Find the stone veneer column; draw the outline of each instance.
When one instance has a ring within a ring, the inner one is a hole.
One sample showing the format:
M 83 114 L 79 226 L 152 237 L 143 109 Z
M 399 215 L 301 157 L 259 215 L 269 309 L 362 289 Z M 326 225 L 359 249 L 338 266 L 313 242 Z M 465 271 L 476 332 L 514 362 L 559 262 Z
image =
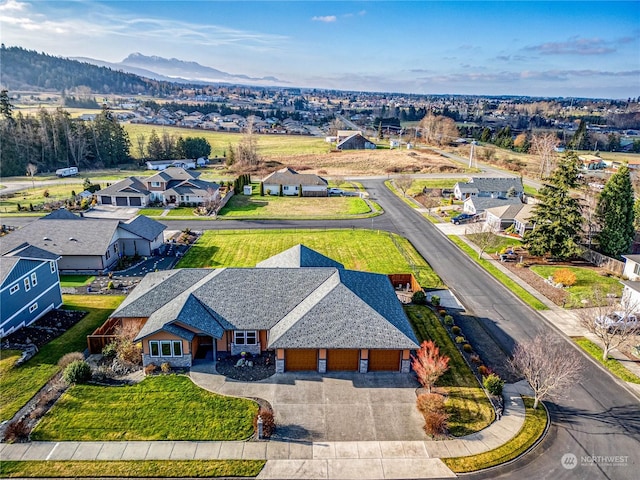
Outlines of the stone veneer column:
M 359 365 L 359 373 L 363 374 L 368 372 L 368 359 L 361 359 Z
M 411 361 L 409 360 L 403 360 L 405 359 L 401 360 L 401 370 L 400 368 L 401 373 L 409 373 L 410 371 Z

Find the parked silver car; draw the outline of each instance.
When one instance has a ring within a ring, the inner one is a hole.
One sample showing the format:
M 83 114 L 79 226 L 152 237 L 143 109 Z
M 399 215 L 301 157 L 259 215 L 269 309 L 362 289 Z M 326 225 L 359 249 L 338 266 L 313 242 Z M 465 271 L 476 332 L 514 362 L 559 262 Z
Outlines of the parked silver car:
M 596 318 L 596 324 L 601 327 L 606 328 L 611 332 L 620 331 L 626 331 L 630 330 L 635 331 L 640 331 L 640 313 L 632 313 L 628 314 L 624 312 L 612 312 L 612 313 Z

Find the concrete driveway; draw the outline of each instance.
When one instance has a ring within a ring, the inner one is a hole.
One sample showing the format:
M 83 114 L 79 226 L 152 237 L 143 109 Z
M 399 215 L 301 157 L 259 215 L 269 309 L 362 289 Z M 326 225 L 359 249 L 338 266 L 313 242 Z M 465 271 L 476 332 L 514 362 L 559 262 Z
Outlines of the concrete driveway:
M 415 406 L 417 382 L 411 375 L 395 373 L 373 373 L 363 374 L 342 372 L 321 375 L 313 372 L 276 374 L 269 378 L 258 382 L 241 382 L 228 379 L 214 372 L 212 363 L 203 363 L 192 366 L 191 377 L 198 386 L 220 394 L 243 397 L 258 397 L 268 401 L 274 409 L 277 426 L 276 439 L 304 442 L 341 441 L 376 441 L 425 440 L 425 435 L 422 430 L 423 420 Z

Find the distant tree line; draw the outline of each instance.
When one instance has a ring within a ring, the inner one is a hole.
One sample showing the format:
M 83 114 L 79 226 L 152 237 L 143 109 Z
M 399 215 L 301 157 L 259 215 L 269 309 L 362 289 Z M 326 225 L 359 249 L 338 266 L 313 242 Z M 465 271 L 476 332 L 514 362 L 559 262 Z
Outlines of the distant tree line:
M 18 47 L 5 47 L 3 44 L 0 48 L 0 65 L 2 69 L 2 78 L 3 86 L 11 90 L 39 89 L 54 90 L 61 92 L 72 90 L 78 87 L 88 87 L 92 92 L 131 94 L 145 94 L 157 96 L 164 96 L 177 91 L 183 87 L 173 83 L 144 78 L 137 75 L 64 58 L 57 57 Z
M 83 121 L 71 118 L 68 112 L 60 108 L 52 112 L 40 108 L 35 115 L 24 116 L 20 112 L 14 115 L 7 91 L 3 90 L 0 94 L 0 163 L 0 176 L 24 175 L 29 164 L 36 166 L 38 171 L 45 172 L 69 166 L 77 166 L 81 168 L 94 168 L 113 167 L 130 161 L 130 143 L 127 133 L 108 109 L 104 109 L 93 121 Z

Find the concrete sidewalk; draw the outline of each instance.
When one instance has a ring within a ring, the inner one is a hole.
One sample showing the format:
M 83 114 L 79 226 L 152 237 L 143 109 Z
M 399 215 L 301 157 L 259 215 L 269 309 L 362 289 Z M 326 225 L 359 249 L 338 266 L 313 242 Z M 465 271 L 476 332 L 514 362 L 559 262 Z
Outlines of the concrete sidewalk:
M 531 394 L 527 384 L 506 384 L 503 392 L 505 406 L 502 418 L 483 430 L 469 436 L 446 440 L 403 441 L 295 442 L 270 441 L 256 442 L 123 441 L 105 442 L 39 442 L 8 444 L 0 444 L 0 459 L 6 460 L 178 460 L 255 459 L 268 461 L 258 478 L 269 479 L 332 479 L 443 478 L 455 476 L 440 459 L 448 457 L 472 455 L 499 447 L 515 436 L 524 422 L 525 412 L 520 394 Z

